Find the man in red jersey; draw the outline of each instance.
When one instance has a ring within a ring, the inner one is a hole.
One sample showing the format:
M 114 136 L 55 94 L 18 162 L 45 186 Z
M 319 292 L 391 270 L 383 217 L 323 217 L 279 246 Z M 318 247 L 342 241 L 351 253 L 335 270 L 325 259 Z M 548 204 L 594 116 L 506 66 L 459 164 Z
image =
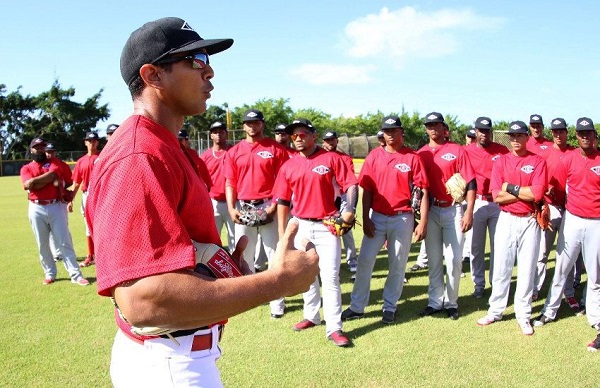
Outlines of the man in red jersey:
M 61 253 L 65 267 L 70 276 L 71 282 L 83 286 L 90 285 L 88 281 L 83 277 L 77 263 L 70 232 L 68 228 L 67 204 L 63 202 L 61 192 L 67 184 L 71 185 L 71 170 L 66 168 L 55 158 L 49 159 L 45 153 L 46 143 L 42 138 L 34 138 L 30 144 L 30 152 L 33 160 L 21 168 L 20 174 L 24 189 L 28 192 L 29 205 L 28 210 L 28 216 L 39 250 L 39 259 L 45 275 L 42 284 L 47 285 L 54 283 L 57 275 L 56 264 L 50 246 L 50 236 L 53 237 L 57 250 Z
M 322 138 L 323 142 L 322 146 L 326 151 L 335 152 L 339 154 L 353 174 L 355 173 L 353 160 L 349 155 L 342 152 L 337 149 L 338 143 L 338 136 L 336 131 L 326 131 Z M 355 273 L 357 266 L 357 251 L 352 229 L 342 236 L 342 241 L 346 255 L 346 259 L 351 273 Z M 336 203 L 340 212 L 344 211 L 343 207 L 346 205 L 346 197 L 345 193 L 341 193 L 340 187 L 335 182 L 336 192 Z
M 220 233 L 224 225 L 226 228 L 228 239 L 228 248 L 230 252 L 233 252 L 235 246 L 234 237 L 234 224 L 229 214 L 227 206 L 225 191 L 224 158 L 227 151 L 231 146 L 227 144 L 227 125 L 220 121 L 215 121 L 209 128 L 210 137 L 213 143 L 212 147 L 207 150 L 199 157 L 205 164 L 210 175 L 210 182 L 211 182 L 209 194 L 211 198 L 217 231 Z
M 189 135 L 186 130 L 180 130 L 177 137 L 182 148 L 186 153 L 193 165 L 195 166 L 198 173 L 201 178 L 205 183 L 208 189 L 210 190 L 212 185 L 211 178 L 210 174 L 204 161 L 199 158 L 198 152 L 190 147 Z
M 473 222 L 470 252 L 471 252 L 470 261 L 471 277 L 474 284 L 473 298 L 483 298 L 485 286 L 485 264 L 486 232 L 489 232 L 490 248 L 489 283 L 492 283 L 494 256 L 494 237 L 500 210 L 499 205 L 493 202 L 490 185 L 493 163 L 501 156 L 509 152 L 506 147 L 493 141 L 492 120 L 488 117 L 478 117 L 474 125 L 476 133 L 476 142 L 464 147 L 475 172 L 477 187 L 473 216 Z
M 196 259 L 192 241 L 218 244 L 220 240 L 215 224 L 208 190 L 178 143 L 177 136 L 186 116 L 203 113 L 212 89 L 213 70 L 209 63 L 209 56 L 227 49 L 234 43 L 232 39 L 203 40 L 186 21 L 170 16 L 147 23 L 132 33 L 121 54 L 121 74 L 131 93 L 134 104 L 134 113 L 120 125 L 116 140 L 109 142 L 97 161 L 90 185 L 87 211 L 97 252 L 96 269 L 99 295 L 113 297 L 119 313 L 114 314 L 119 328 L 114 342 L 111 363 L 111 378 L 114 386 L 222 386 L 216 362 L 221 353 L 219 345 L 224 320 L 274 299 L 305 291 L 318 273 L 318 255 L 307 241 L 306 252 L 292 250 L 292 242 L 298 224 L 292 224 L 286 231 L 276 253 L 276 265 L 269 271 L 251 276 L 217 279 L 195 272 Z M 171 329 L 173 339 L 159 336 L 140 336 L 131 331 L 132 326 Z M 237 260 L 246 240 L 242 239 L 233 258 Z
M 275 127 L 274 131 L 274 135 L 275 141 L 286 149 L 290 158 L 298 153 L 294 148 L 290 147 L 289 135 L 285 132 L 286 124 L 278 123 Z
M 596 149 L 598 136 L 592 120 L 586 117 L 577 119 L 576 132 L 579 147 L 565 154 L 556 168 L 551 181 L 555 191 L 565 192 L 567 184 L 566 208 L 558 237 L 556 267 L 551 287 L 540 317 L 534 321 L 534 326 L 541 326 L 554 320 L 561 302 L 566 279 L 580 253 L 582 254 L 588 277 L 587 281 L 586 312 L 588 322 L 597 332 L 596 338 L 586 346 L 589 351 L 596 352 L 600 347 L 600 241 L 598 237 L 600 233 L 600 152 Z
M 530 121 L 529 128 L 531 132 L 531 136 L 528 138 L 527 145 L 527 150 L 533 153 L 544 157 L 547 152 L 553 148 L 553 142 L 545 138 L 543 135 L 544 126 L 542 116 L 537 114 L 530 115 Z
M 225 156 L 226 195 L 229 214 L 234 222 L 235 237 L 236 243 L 241 236 L 248 236 L 248 246 L 244 252 L 244 258 L 249 267 L 254 270 L 259 266 L 255 261 L 257 243 L 260 237 L 269 265 L 272 265 L 271 260 L 278 241 L 278 234 L 276 214 L 276 202 L 273 198 L 272 190 L 277 174 L 283 163 L 289 159 L 289 155 L 283 147 L 270 138 L 264 136 L 264 116 L 259 110 L 251 109 L 245 112 L 243 120 L 243 128 L 247 137 L 230 149 Z M 266 215 L 264 220 L 258 225 L 246 224 L 240 211 L 244 208 L 254 208 Z M 283 298 L 270 302 L 271 317 L 277 319 L 281 318 L 285 311 L 285 304 Z
M 320 276 L 315 278 L 308 291 L 303 294 L 304 305 L 303 320 L 293 326 L 293 330 L 302 331 L 321 324 L 321 317 L 319 311 L 321 304 L 321 296 L 319 290 L 319 277 L 322 283 L 322 296 L 323 312 L 326 323 L 326 336 L 337 346 L 349 346 L 351 341 L 342 333 L 341 307 L 341 291 L 339 277 L 341 258 L 340 238 L 334 235 L 322 222 L 324 218 L 339 213 L 334 201 L 335 197 L 334 179 L 340 187 L 341 191 L 347 195 L 347 204 L 341 216 L 348 224 L 354 220 L 358 193 L 357 181 L 355 176 L 338 153 L 326 151 L 316 144 L 317 135 L 316 130 L 310 121 L 304 118 L 298 118 L 286 127 L 286 131 L 291 137 L 299 153 L 283 165 L 275 183 L 274 194 L 278 201 L 279 236 L 282 236 L 291 210 L 293 217 L 299 222 L 299 230 L 296 240 L 297 246 L 302 237 L 308 238 L 315 244 L 319 257 Z
M 358 266 L 351 296 L 351 305 L 342 314 L 342 320 L 361 318 L 369 302 L 371 278 L 377 254 L 387 239 L 388 263 L 388 274 L 383 291 L 382 322 L 386 324 L 395 322 L 397 303 L 402 294 L 403 282 L 413 234 L 414 216 L 411 204 L 411 197 L 414 186 L 422 189 L 421 220 L 414 231 L 415 241 L 421 241 L 426 236 L 429 204 L 428 197 L 428 180 L 422 160 L 415 152 L 404 146 L 404 132 L 399 116 L 388 116 L 383 118 L 381 127 L 386 141 L 385 147 L 379 147 L 370 152 L 364 162 L 358 179 L 363 191 L 363 225 L 364 235 L 358 260 Z
M 514 308 L 517 322 L 524 335 L 533 335 L 533 329 L 530 323 L 531 313 L 531 302 L 541 231 L 535 218 L 533 202 L 541 200 L 547 186 L 547 173 L 546 164 L 543 158 L 530 152 L 526 148 L 528 134 L 527 125 L 520 120 L 509 123 L 509 133 L 511 152 L 499 158 L 493 166 L 490 187 L 494 201 L 500 205 L 501 212 L 499 216 L 495 236 L 494 247 L 495 251 L 491 293 L 487 315 L 477 321 L 478 326 L 485 326 L 500 320 L 508 303 L 509 292 L 514 264 L 518 256 L 517 284 L 514 296 Z
M 473 210 L 476 187 L 475 175 L 463 147 L 448 140 L 449 136 L 449 128 L 442 115 L 436 111 L 426 115 L 424 122 L 429 139 L 429 143 L 422 147 L 418 152 L 427 168 L 431 206 L 428 214 L 427 233 L 425 240 L 429 271 L 428 306 L 419 313 L 421 317 L 436 314 L 445 308 L 449 318 L 455 320 L 459 318 L 458 305 L 459 286 L 462 264 L 463 234 L 471 228 L 473 220 Z M 455 203 L 452 197 L 446 192 L 445 183 L 456 173 L 460 173 L 467 183 L 466 197 L 467 205 L 464 213 L 460 203 Z M 446 284 L 444 284 L 444 258 L 446 266 Z
M 552 229 L 542 231 L 540 244 L 540 250 L 537 265 L 537 270 L 534 283 L 533 300 L 537 299 L 543 285 L 545 277 L 548 257 L 551 251 L 561 224 L 564 212 L 565 198 L 564 192 L 556 191 L 550 184 L 547 191 L 544 196 L 545 203 L 549 206 L 550 212 L 551 225 Z M 549 181 L 551 180 L 558 164 L 564 155 L 575 148 L 567 144 L 567 126 L 565 120 L 561 118 L 555 118 L 551 123 L 551 129 L 554 142 L 553 147 L 542 155 L 546 161 Z M 570 280 L 565 288 L 565 294 L 572 309 L 577 311 L 580 307 L 574 295 L 573 280 L 573 273 Z
M 73 188 L 73 200 L 81 187 L 82 194 L 81 207 L 81 212 L 83 216 L 86 229 L 86 238 L 88 250 L 88 254 L 86 258 L 79 266 L 86 267 L 94 264 L 95 256 L 95 247 L 90 232 L 90 227 L 85 216 L 85 209 L 88 193 L 88 188 L 94 164 L 100 152 L 98 149 L 99 143 L 99 135 L 95 132 L 88 132 L 84 140 L 85 145 L 88 153 L 77 160 L 73 173 L 73 179 L 74 183 Z M 73 211 L 73 201 L 68 204 L 69 213 Z

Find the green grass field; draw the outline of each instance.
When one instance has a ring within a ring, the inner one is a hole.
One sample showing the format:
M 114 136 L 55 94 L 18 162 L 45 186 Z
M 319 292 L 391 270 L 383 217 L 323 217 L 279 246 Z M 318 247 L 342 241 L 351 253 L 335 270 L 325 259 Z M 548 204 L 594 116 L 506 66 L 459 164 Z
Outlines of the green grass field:
M 444 314 L 420 319 L 416 313 L 427 305 L 427 271 L 410 273 L 398 308 L 396 325 L 381 325 L 381 295 L 386 273 L 386 257 L 382 252 L 377 263 L 372 283 L 371 303 L 363 319 L 345 323 L 344 329 L 355 345 L 350 348 L 337 348 L 325 339 L 323 326 L 299 333 L 293 332 L 290 327 L 302 318 L 302 297 L 287 298 L 287 314 L 279 321 L 270 318 L 267 304 L 230 319 L 222 342 L 223 356 L 219 363 L 225 385 L 231 387 L 385 387 L 412 386 L 597 386 L 597 372 L 600 367 L 600 355 L 586 352 L 586 345 L 596 334 L 588 327 L 586 317 L 575 317 L 565 305 L 560 309 L 558 321 L 540 329 L 531 337 L 522 336 L 516 323 L 511 302 L 502 321 L 487 327 L 477 327 L 475 321 L 486 313 L 487 298 L 477 300 L 470 297 L 473 287 L 469 275 L 461 280 L 459 307 L 461 315 L 459 321 L 450 321 Z M 110 387 L 108 367 L 112 342 L 116 329 L 109 300 L 97 296 L 95 286 L 81 287 L 70 283 L 63 266 L 59 263 L 58 282 L 49 286 L 42 286 L 43 276 L 33 235 L 27 220 L 27 201 L 18 177 L 1 177 L 0 182 L 0 315 L 3 327 L 0 333 L 0 386 L 16 387 L 77 386 Z M 86 254 L 83 220 L 77 209 L 68 219 L 78 257 Z M 344 308 L 348 306 L 352 285 L 349 271 L 344 263 L 341 275 Z M 83 269 L 83 274 L 95 284 L 95 266 Z M 539 315 L 544 299 L 534 302 L 534 316 Z M 412 265 L 419 250 L 415 243 L 408 262 Z M 552 277 L 554 261 L 553 253 L 546 284 Z M 354 232 L 359 246 L 363 231 L 359 229 Z

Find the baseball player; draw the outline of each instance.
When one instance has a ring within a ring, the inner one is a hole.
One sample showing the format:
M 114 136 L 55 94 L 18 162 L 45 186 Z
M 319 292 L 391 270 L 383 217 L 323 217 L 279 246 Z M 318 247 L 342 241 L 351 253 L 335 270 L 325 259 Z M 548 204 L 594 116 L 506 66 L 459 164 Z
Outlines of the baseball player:
M 182 148 L 194 166 L 195 166 L 198 173 L 201 178 L 205 183 L 208 189 L 210 190 L 212 186 L 211 176 L 204 161 L 200 158 L 197 151 L 193 149 L 189 146 L 189 133 L 185 130 L 180 130 L 177 137 Z
M 469 262 L 472 255 L 471 250 L 471 244 L 472 240 L 473 228 L 469 229 L 464 235 L 463 250 L 463 262 Z M 469 145 L 476 142 L 476 133 L 474 127 L 470 127 L 466 132 L 465 139 L 465 147 Z M 463 209 L 463 213 L 466 209 L 466 201 L 463 201 L 462 203 Z M 461 277 L 464 277 L 464 273 L 461 272 Z
M 64 177 L 70 177 L 72 176 L 71 170 L 68 164 L 63 161 L 57 157 L 56 153 L 56 149 L 53 143 L 48 142 L 46 145 L 46 154 L 48 161 L 55 161 L 60 164 L 64 172 L 62 175 Z M 62 256 L 60 252 L 60 247 L 56 243 L 52 232 L 51 230 L 50 235 L 49 245 L 53 255 L 54 261 L 57 262 L 61 260 Z M 69 180 L 64 182 L 64 187 L 68 187 L 71 186 L 72 182 L 71 178 Z
M 294 156 L 297 152 L 295 149 L 290 147 L 289 135 L 285 132 L 286 124 L 278 123 L 275 127 L 274 131 L 274 135 L 275 141 L 286 149 L 290 158 Z
M 243 122 L 243 128 L 246 133 L 246 138 L 234 146 L 225 154 L 226 196 L 229 214 L 235 223 L 234 229 L 236 242 L 244 235 L 249 238 L 248 246 L 244 252 L 244 258 L 250 268 L 255 268 L 255 255 L 258 236 L 262 238 L 263 246 L 270 266 L 278 238 L 277 220 L 275 215 L 277 203 L 273 199 L 273 186 L 278 172 L 285 161 L 289 160 L 289 156 L 285 149 L 272 139 L 264 136 L 264 115 L 258 110 L 252 109 L 245 112 Z M 258 225 L 245 225 L 240 209 L 249 207 L 254 208 L 266 215 L 265 223 Z M 283 316 L 285 307 L 283 299 L 270 302 L 271 316 L 277 319 Z
M 429 143 L 422 147 L 418 152 L 427 168 L 431 206 L 428 214 L 427 233 L 425 240 L 429 271 L 428 306 L 418 314 L 423 317 L 435 314 L 445 308 L 449 318 L 455 320 L 459 318 L 458 305 L 459 285 L 462 267 L 462 254 L 463 234 L 470 229 L 473 221 L 473 209 L 476 186 L 475 175 L 463 147 L 455 143 L 448 141 L 449 133 L 449 128 L 442 115 L 435 111 L 426 116 L 424 122 L 429 139 Z M 456 173 L 460 173 L 467 183 L 466 190 L 467 207 L 464 213 L 461 204 L 455 202 L 452 196 L 447 193 L 445 183 Z M 446 283 L 444 286 L 444 260 L 446 265 Z
M 40 261 L 45 277 L 42 284 L 47 285 L 54 283 L 57 275 L 56 264 L 50 246 L 50 236 L 52 235 L 57 248 L 62 256 L 65 268 L 69 274 L 72 283 L 83 286 L 89 285 L 89 281 L 83 277 L 77 263 L 70 232 L 68 228 L 68 218 L 67 205 L 64 201 L 63 189 L 72 182 L 70 169 L 66 170 L 56 158 L 48 159 L 45 152 L 46 142 L 41 138 L 34 138 L 30 144 L 30 150 L 32 161 L 21 168 L 20 174 L 24 189 L 28 192 L 29 205 L 28 210 L 28 216 L 39 250 Z
M 423 239 L 427 231 L 427 219 L 429 206 L 428 195 L 428 180 L 422 160 L 415 152 L 404 146 L 404 132 L 399 116 L 388 116 L 383 118 L 381 127 L 386 141 L 386 146 L 377 148 L 368 154 L 361 169 L 358 181 L 363 190 L 363 228 L 364 232 L 355 280 L 351 296 L 351 304 L 342 314 L 342 320 L 362 317 L 369 302 L 371 278 L 377 254 L 387 239 L 388 263 L 388 274 L 383 291 L 383 305 L 382 322 L 389 325 L 395 321 L 397 303 L 402 293 L 404 276 L 412 239 L 414 224 L 414 216 L 411 201 L 414 187 L 422 189 L 422 199 L 420 204 L 421 220 L 414 230 L 415 239 L 419 241 Z
M 589 324 L 597 331 L 597 337 L 588 344 L 588 350 L 596 352 L 600 347 L 600 241 L 598 232 L 600 228 L 600 153 L 596 148 L 598 134 L 594 127 L 592 119 L 581 117 L 576 121 L 576 132 L 579 148 L 567 152 L 556 167 L 551 182 L 556 192 L 564 192 L 568 183 L 566 207 L 558 238 L 556 266 L 551 287 L 540 317 L 534 321 L 534 325 L 539 327 L 554 320 L 560 305 L 566 279 L 580 253 L 582 253 L 588 277 L 587 283 L 586 312 Z
M 521 121 L 514 121 L 509 124 L 509 133 L 511 152 L 498 158 L 493 165 L 490 187 L 494 201 L 501 206 L 494 238 L 494 263 L 491 294 L 489 301 L 488 314 L 477 321 L 478 326 L 485 326 L 502 319 L 502 315 L 507 306 L 512 273 L 515 261 L 518 257 L 517 283 L 514 298 L 514 308 L 517 322 L 524 335 L 532 335 L 534 331 L 530 323 L 531 313 L 531 302 L 541 231 L 534 215 L 533 201 L 541 200 L 547 186 L 547 173 L 546 164 L 543 158 L 530 152 L 526 148 L 528 133 L 526 124 Z
M 531 132 L 531 135 L 528 139 L 527 146 L 527 150 L 533 153 L 538 155 L 543 156 L 549 151 L 553 148 L 553 142 L 547 139 L 543 136 L 543 132 L 544 126 L 542 116 L 537 114 L 530 115 L 530 121 L 529 128 Z
M 203 113 L 213 88 L 211 80 L 215 76 L 208 57 L 231 47 L 232 39 L 203 40 L 185 20 L 172 17 L 149 22 L 131 34 L 121 54 L 121 73 L 130 90 L 134 103 L 134 113 L 122 123 L 114 141 L 109 142 L 97 161 L 90 185 L 87 212 L 97 249 L 98 293 L 103 296 L 113 297 L 119 313 L 114 314 L 119 327 L 113 346 L 110 372 L 113 385 L 117 387 L 222 387 L 216 361 L 221 355 L 219 341 L 223 333 L 223 320 L 279 297 L 297 294 L 306 290 L 318 272 L 318 258 L 313 248 L 305 252 L 290 249 L 297 224 L 290 225 L 276 253 L 277 265 L 262 274 L 224 279 L 210 277 L 194 271 L 196 260 L 192 240 L 204 244 L 220 242 L 207 189 L 178 143 L 177 136 L 186 116 Z M 140 335 L 131 331 L 133 326 L 171 329 L 170 336 Z
M 226 228 L 228 239 L 228 248 L 231 253 L 235 247 L 234 236 L 234 224 L 229 215 L 226 199 L 225 190 L 224 159 L 226 153 L 231 147 L 227 142 L 227 125 L 220 121 L 216 121 L 209 127 L 210 137 L 213 143 L 212 147 L 207 150 L 199 157 L 205 164 L 210 175 L 211 184 L 209 194 L 211 198 L 217 231 L 220 233 L 224 225 Z
M 79 266 L 86 267 L 95 264 L 95 247 L 90 232 L 90 228 L 85 217 L 85 209 L 88 192 L 88 187 L 94 164 L 100 152 L 98 148 L 99 144 L 99 135 L 95 132 L 87 132 L 84 141 L 87 150 L 86 154 L 77 160 L 73 173 L 73 199 L 81 187 L 82 194 L 81 210 L 84 220 L 86 231 L 86 237 L 88 252 L 86 259 Z M 68 211 L 73 212 L 73 200 L 68 205 Z
M 494 237 L 500 211 L 499 205 L 493 201 L 490 185 L 490 181 L 492 173 L 492 168 L 496 160 L 509 152 L 506 147 L 493 141 L 492 120 L 488 117 L 478 117 L 475 122 L 476 142 L 464 147 L 476 175 L 477 189 L 474 209 L 472 234 L 470 251 L 471 255 L 470 259 L 471 277 L 474 284 L 473 298 L 483 298 L 485 286 L 485 265 L 486 231 L 489 232 L 490 250 L 489 282 L 492 282 L 494 259 Z
M 350 170 L 355 173 L 353 160 L 350 156 L 342 152 L 337 149 L 338 143 L 338 137 L 337 132 L 329 130 L 325 132 L 322 138 L 323 141 L 322 148 L 329 152 L 335 152 L 340 155 Z M 350 272 L 355 273 L 357 269 L 357 251 L 352 229 L 342 236 L 342 241 L 348 266 L 349 266 Z M 343 208 L 346 203 L 346 195 L 342 193 L 338 184 L 334 180 L 334 184 L 336 188 L 336 193 L 335 200 L 338 205 L 338 209 L 342 212 L 345 210 Z
M 544 196 L 545 205 L 549 206 L 550 212 L 551 228 L 544 231 L 542 230 L 540 251 L 537 264 L 537 270 L 534 283 L 533 300 L 536 300 L 542 288 L 546 273 L 546 269 L 548 258 L 554 244 L 563 217 L 565 201 L 564 192 L 554 191 L 552 185 L 549 185 L 548 190 Z M 567 126 L 565 120 L 561 118 L 556 118 L 551 121 L 551 129 L 554 142 L 553 147 L 548 151 L 543 154 L 547 165 L 549 181 L 550 181 L 558 164 L 564 155 L 575 148 L 567 144 Z M 577 311 L 580 307 L 574 295 L 573 280 L 573 276 L 571 273 L 571 280 L 567 285 L 565 289 L 567 300 L 573 310 Z
M 115 124 L 109 124 L 107 127 L 106 131 L 106 135 L 107 141 L 111 141 L 110 140 L 112 136 L 115 132 L 119 125 Z
M 273 194 L 278 198 L 278 207 L 279 235 L 282 236 L 292 206 L 292 214 L 299 224 L 299 229 L 296 242 L 303 236 L 313 242 L 319 255 L 320 278 L 322 285 L 323 312 L 326 323 L 326 336 L 337 346 L 349 346 L 351 341 L 342 333 L 341 306 L 341 291 L 339 279 L 341 256 L 340 237 L 332 233 L 322 220 L 339 212 L 334 201 L 334 179 L 347 197 L 347 204 L 340 216 L 347 223 L 353 223 L 358 195 L 357 179 L 341 156 L 334 152 L 327 152 L 316 144 L 317 138 L 316 130 L 310 121 L 300 117 L 286 127 L 286 131 L 291 137 L 298 154 L 283 165 L 277 177 Z M 293 326 L 293 330 L 300 331 L 313 327 L 321 323 L 320 313 L 321 297 L 319 290 L 319 277 L 315 277 L 314 281 L 307 292 L 303 293 L 304 305 L 304 319 Z

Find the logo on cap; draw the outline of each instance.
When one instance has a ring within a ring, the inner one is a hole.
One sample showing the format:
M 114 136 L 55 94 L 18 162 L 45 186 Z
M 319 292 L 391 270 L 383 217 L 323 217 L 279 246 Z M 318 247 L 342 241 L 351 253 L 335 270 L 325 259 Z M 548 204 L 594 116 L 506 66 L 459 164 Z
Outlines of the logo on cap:
M 552 123 L 552 124 L 557 125 L 563 124 L 562 123 L 561 121 L 557 119 L 558 120 L 554 120 Z
M 600 166 L 593 166 L 595 167 L 592 167 L 589 169 L 597 175 L 600 175 Z
M 583 126 L 586 126 L 591 125 L 589 124 L 591 123 L 586 120 L 582 120 L 579 124 Z
M 185 20 L 184 23 L 181 28 L 181 30 L 194 31 L 195 33 L 195 31 Z
M 453 154 L 449 153 L 442 155 L 441 158 L 447 161 L 451 161 L 457 158 L 457 156 Z
M 391 125 L 391 124 L 395 124 L 396 122 L 397 121 L 391 118 L 387 120 L 386 119 L 385 123 Z
M 531 119 L 531 121 L 539 121 L 541 120 L 539 116 L 532 116 Z
M 330 170 L 327 166 L 321 165 L 320 165 L 313 168 L 312 171 L 320 175 L 322 175 L 327 174 Z
M 534 167 L 530 165 L 526 165 L 521 168 L 521 172 L 522 171 L 527 174 L 531 174 L 534 170 Z
M 411 169 L 409 165 L 402 163 L 400 164 L 396 164 L 394 167 L 403 173 L 405 173 L 412 170 Z
M 521 129 L 521 126 L 517 124 L 515 124 L 511 126 L 510 129 L 517 130 Z
M 427 119 L 428 119 L 432 120 L 437 118 L 438 117 L 434 114 L 432 114 L 428 116 Z
M 275 157 L 268 151 L 260 151 L 262 152 L 258 152 L 257 155 L 264 159 L 267 159 Z
M 481 123 L 485 125 L 487 125 L 491 123 L 486 119 L 482 120 L 481 119 Z
M 247 116 L 248 117 L 254 118 L 258 116 L 256 112 L 255 112 L 252 111 L 248 113 Z

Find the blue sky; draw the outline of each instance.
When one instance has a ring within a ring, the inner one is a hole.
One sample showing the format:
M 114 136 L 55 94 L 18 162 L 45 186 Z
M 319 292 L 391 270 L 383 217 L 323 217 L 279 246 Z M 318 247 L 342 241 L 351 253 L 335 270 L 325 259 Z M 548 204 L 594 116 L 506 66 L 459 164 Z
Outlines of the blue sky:
M 598 46 L 600 7 L 595 1 L 377 1 L 317 1 L 279 2 L 262 0 L 246 1 L 122 1 L 106 0 L 93 2 L 56 0 L 51 2 L 24 0 L 4 4 L 0 26 L 0 46 L 2 50 L 0 80 L 10 92 L 22 85 L 22 93 L 36 94 L 49 89 L 55 78 L 64 87 L 76 88 L 75 101 L 81 102 L 103 88 L 102 103 L 109 103 L 111 118 L 97 127 L 104 129 L 109 122 L 121 123 L 130 113 L 133 105 L 119 71 L 119 59 L 122 48 L 130 33 L 147 21 L 167 16 L 183 17 L 204 38 L 234 38 L 233 48 L 210 58 L 215 71 L 215 89 L 208 104 L 238 106 L 265 98 L 288 98 L 292 109 L 315 108 L 335 116 L 351 116 L 373 112 L 417 111 L 422 114 L 433 111 L 456 115 L 461 123 L 470 124 L 479 116 L 489 116 L 495 121 L 527 120 L 531 113 L 542 114 L 547 124 L 553 117 L 563 117 L 572 125 L 578 117 L 587 116 L 599 122 L 600 54 Z

